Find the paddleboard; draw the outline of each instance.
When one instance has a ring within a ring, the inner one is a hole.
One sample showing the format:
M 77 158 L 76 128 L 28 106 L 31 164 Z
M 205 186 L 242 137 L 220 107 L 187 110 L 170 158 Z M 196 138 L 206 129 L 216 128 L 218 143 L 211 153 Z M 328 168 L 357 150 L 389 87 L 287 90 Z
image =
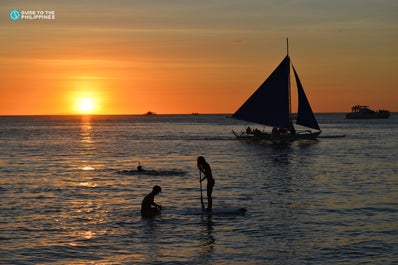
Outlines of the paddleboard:
M 142 171 L 134 170 L 121 170 L 117 171 L 118 174 L 131 175 L 138 175 L 157 176 L 165 176 L 163 175 L 170 176 L 181 176 L 185 175 L 186 172 L 185 171 L 177 170 L 140 170 Z
M 322 135 L 317 138 L 343 138 L 347 135 Z
M 247 211 L 247 209 L 245 208 L 241 208 L 237 207 L 235 208 L 224 208 L 214 209 L 210 212 L 204 211 L 206 210 L 201 210 L 193 212 L 192 214 L 197 215 L 244 215 Z

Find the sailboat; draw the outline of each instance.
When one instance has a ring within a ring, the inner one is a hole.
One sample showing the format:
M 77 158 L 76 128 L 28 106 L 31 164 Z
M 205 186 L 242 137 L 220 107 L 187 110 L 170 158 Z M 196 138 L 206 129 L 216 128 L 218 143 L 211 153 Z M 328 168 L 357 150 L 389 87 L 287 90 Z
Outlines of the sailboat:
M 298 140 L 302 139 L 307 140 L 315 140 L 321 132 L 320 128 L 312 110 L 298 75 L 291 61 L 289 54 L 288 41 L 287 44 L 287 55 L 278 66 L 264 82 L 243 104 L 231 117 L 249 122 L 273 127 L 272 132 L 267 132 L 256 129 L 247 128 L 246 131 L 239 133 L 233 131 L 234 135 L 239 139 L 252 140 L 266 140 L 274 142 L 281 142 Z M 293 124 L 293 117 L 291 109 L 291 90 L 290 73 L 292 67 L 294 75 L 296 81 L 298 97 L 298 109 L 296 117 L 296 124 L 306 127 L 305 130 L 297 131 Z M 311 132 L 310 128 L 316 130 Z

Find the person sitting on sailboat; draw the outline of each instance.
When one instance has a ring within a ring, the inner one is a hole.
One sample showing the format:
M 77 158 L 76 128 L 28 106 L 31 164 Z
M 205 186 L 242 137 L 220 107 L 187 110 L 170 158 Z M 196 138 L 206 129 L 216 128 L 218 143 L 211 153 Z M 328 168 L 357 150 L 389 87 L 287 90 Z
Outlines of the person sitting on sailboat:
M 291 134 L 295 134 L 296 132 L 296 131 L 292 122 L 293 121 L 290 121 L 289 126 L 289 130 Z
M 261 131 L 258 129 L 256 128 L 251 132 L 255 135 L 261 135 Z

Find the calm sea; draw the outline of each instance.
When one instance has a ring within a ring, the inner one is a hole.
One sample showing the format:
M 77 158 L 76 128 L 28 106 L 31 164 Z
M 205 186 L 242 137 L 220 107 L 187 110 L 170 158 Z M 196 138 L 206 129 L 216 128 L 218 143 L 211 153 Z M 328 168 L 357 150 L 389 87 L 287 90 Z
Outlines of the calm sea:
M 398 114 L 394 113 L 388 120 L 346 120 L 343 114 L 319 114 L 317 117 L 323 132 L 319 141 L 294 143 L 287 145 L 275 145 L 264 143 L 251 143 L 235 140 L 230 130 L 244 130 L 248 124 L 219 115 L 97 116 L 90 117 L 59 116 L 0 117 L 0 264 L 7 264 L 397 264 L 398 257 Z M 191 214 L 200 210 L 200 189 L 195 159 L 202 154 L 211 165 L 216 182 L 214 193 L 214 208 L 246 207 L 248 211 L 244 216 L 206 216 Z M 139 212 L 141 200 L 156 184 L 162 186 L 162 193 L 155 199 L 164 209 L 161 216 L 153 219 L 142 219 Z M 122 174 L 119 172 L 135 169 L 138 162 L 152 174 Z

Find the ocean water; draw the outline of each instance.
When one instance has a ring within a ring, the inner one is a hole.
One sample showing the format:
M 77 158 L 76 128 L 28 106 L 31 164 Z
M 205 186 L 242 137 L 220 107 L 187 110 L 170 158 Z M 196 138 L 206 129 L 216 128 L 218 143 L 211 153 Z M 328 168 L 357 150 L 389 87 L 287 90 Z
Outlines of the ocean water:
M 0 264 L 398 264 L 398 116 L 395 112 L 388 120 L 344 120 L 344 114 L 318 114 L 317 118 L 323 131 L 319 140 L 279 145 L 235 140 L 231 131 L 246 128 L 248 124 L 219 115 L 97 116 L 88 117 L 63 116 L 0 117 Z M 200 211 L 200 190 L 196 160 L 198 155 L 204 155 L 212 168 L 216 183 L 213 194 L 215 209 L 237 207 L 246 207 L 246 215 L 208 216 L 192 214 Z M 140 215 L 140 202 L 155 184 L 162 186 L 162 193 L 154 200 L 163 206 L 162 215 L 152 219 L 143 219 Z M 136 169 L 138 161 L 150 174 L 136 174 L 127 171 Z

